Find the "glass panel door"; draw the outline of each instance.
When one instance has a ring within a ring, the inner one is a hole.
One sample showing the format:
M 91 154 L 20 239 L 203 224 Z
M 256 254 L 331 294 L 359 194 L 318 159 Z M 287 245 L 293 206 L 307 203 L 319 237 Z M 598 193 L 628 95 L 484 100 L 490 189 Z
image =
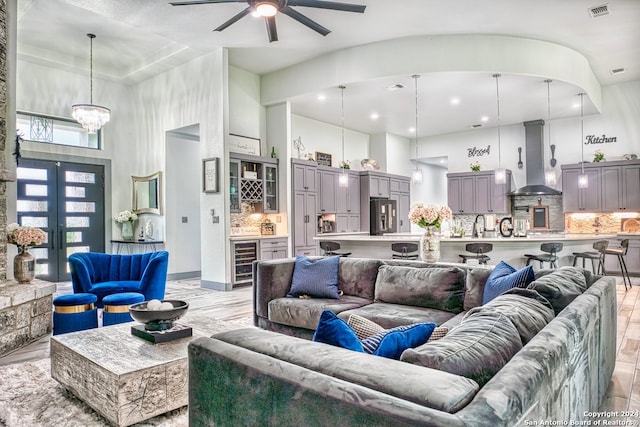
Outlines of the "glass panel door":
M 104 166 L 26 159 L 22 159 L 17 170 L 17 213 L 18 221 L 21 225 L 40 227 L 48 234 L 47 242 L 31 251 L 37 259 L 36 277 L 53 282 L 66 281 L 71 280 L 67 260 L 68 256 L 75 252 L 104 252 Z

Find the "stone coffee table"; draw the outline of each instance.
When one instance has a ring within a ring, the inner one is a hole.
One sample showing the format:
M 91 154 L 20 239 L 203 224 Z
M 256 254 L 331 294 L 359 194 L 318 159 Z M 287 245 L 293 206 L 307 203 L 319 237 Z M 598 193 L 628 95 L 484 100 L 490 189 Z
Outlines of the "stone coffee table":
M 131 327 L 135 322 L 127 323 L 53 336 L 51 340 L 51 376 L 66 388 L 116 426 L 128 426 L 181 407 L 188 404 L 188 364 L 187 347 L 191 339 L 201 336 L 209 336 L 215 332 L 243 327 L 225 322 L 209 320 L 206 330 L 193 328 L 193 336 L 159 344 L 153 344 L 131 334 Z M 189 323 L 186 317 L 178 323 L 185 325 Z

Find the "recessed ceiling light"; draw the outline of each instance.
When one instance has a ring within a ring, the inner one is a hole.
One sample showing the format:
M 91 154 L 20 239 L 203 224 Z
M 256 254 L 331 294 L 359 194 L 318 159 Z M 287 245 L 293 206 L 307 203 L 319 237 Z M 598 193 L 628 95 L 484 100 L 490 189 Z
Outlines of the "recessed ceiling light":
M 482 116 L 481 119 L 482 122 L 487 122 L 489 119 L 489 117 L 487 116 Z
M 572 108 L 577 109 L 581 107 L 581 104 L 579 103 L 574 103 L 572 106 Z
M 373 112 L 372 114 L 371 112 L 370 118 L 373 120 L 377 120 L 379 118 L 379 114 L 377 112 Z
M 450 104 L 455 105 L 459 104 L 460 103 L 460 99 L 456 97 L 454 97 L 450 99 Z
M 403 89 L 405 86 L 402 84 L 392 84 L 394 85 L 387 86 L 386 89 L 390 91 L 394 91 L 396 90 Z
M 326 99 L 326 95 L 324 94 L 318 94 L 317 96 L 317 100 L 320 101 L 325 101 Z
M 409 130 L 409 132 L 414 133 L 416 131 L 415 127 L 410 127 Z
M 440 163 L 443 164 L 445 163 L 445 160 L 444 159 L 440 159 Z

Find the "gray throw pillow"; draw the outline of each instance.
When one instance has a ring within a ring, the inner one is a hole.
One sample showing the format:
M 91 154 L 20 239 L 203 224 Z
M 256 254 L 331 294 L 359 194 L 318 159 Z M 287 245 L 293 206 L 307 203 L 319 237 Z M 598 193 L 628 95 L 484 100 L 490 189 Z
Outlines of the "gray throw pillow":
M 389 303 L 436 309 L 456 313 L 463 312 L 463 302 L 465 287 L 465 272 L 461 269 L 456 267 L 440 268 L 419 268 L 399 266 L 382 265 L 379 270 L 375 285 L 375 301 Z
M 484 306 L 474 308 L 467 312 L 462 322 L 479 313 L 488 312 L 493 312 L 503 314 L 511 321 L 518 331 L 523 345 L 525 345 L 556 316 L 555 315 L 553 308 L 549 302 L 537 292 L 531 289 L 513 288 L 492 300 Z
M 536 291 L 550 302 L 554 310 L 556 315 L 587 289 L 586 281 L 582 269 L 574 267 L 561 267 L 561 268 L 549 274 L 544 275 L 533 282 L 529 284 L 528 288 Z
M 475 380 L 482 388 L 522 347 L 521 340 L 517 330 L 506 316 L 500 313 L 487 311 L 479 313 L 462 322 L 442 338 L 436 341 L 429 342 L 414 349 L 408 349 L 403 352 L 400 360 L 466 377 Z

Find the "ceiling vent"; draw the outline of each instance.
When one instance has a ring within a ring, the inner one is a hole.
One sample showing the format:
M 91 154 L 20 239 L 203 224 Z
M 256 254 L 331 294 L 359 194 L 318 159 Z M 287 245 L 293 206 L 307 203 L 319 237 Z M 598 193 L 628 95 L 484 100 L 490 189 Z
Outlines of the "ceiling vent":
M 601 16 L 608 15 L 610 12 L 607 3 L 603 5 L 591 8 L 589 8 L 589 13 L 592 18 L 600 17 Z
M 393 91 L 405 88 L 406 87 L 402 84 L 392 84 L 394 85 L 387 86 L 386 90 Z
M 625 68 L 615 68 L 610 70 L 610 74 L 615 75 L 624 73 L 626 71 Z
M 484 126 L 481 124 L 474 124 L 470 127 L 474 128 L 478 128 Z

